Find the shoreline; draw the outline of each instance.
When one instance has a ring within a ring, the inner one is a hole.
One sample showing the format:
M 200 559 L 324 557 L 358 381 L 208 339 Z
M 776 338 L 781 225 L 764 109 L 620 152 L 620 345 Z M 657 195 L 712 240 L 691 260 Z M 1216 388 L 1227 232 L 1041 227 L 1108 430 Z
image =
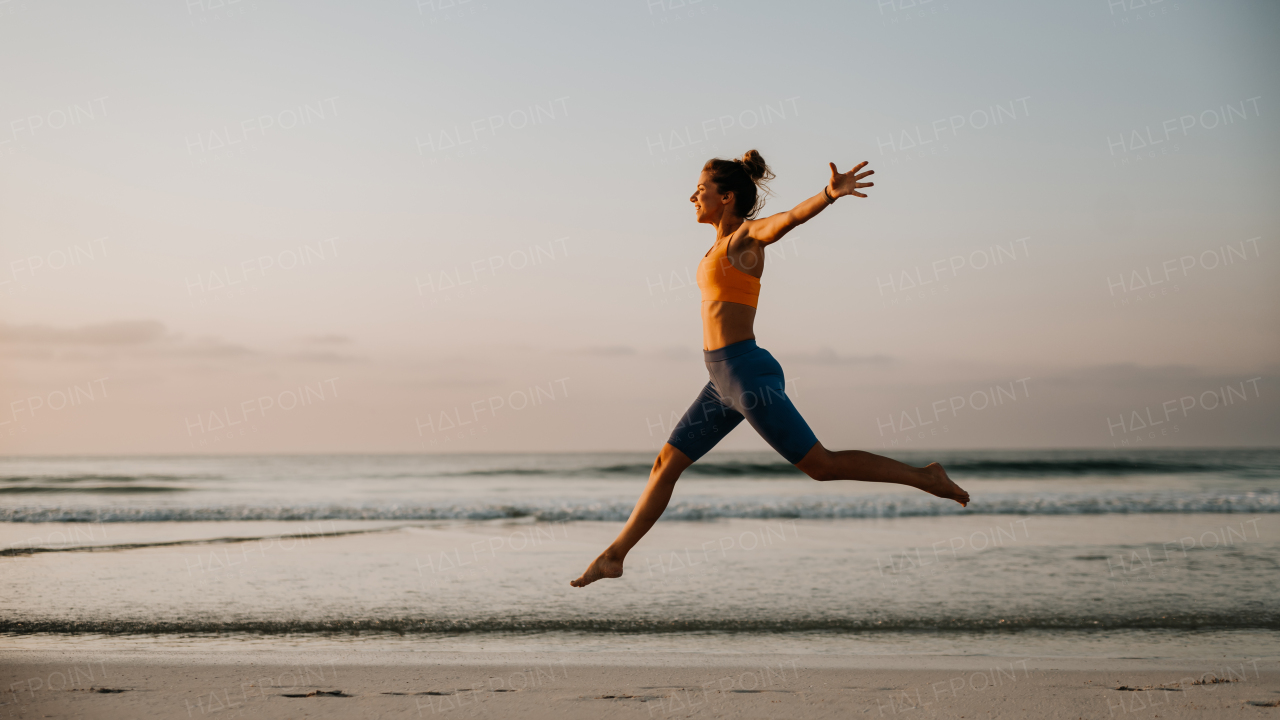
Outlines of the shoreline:
M 703 714 L 792 718 L 840 713 L 878 717 L 908 716 L 1125 717 L 1221 717 L 1224 711 L 1274 713 L 1265 703 L 1280 700 L 1280 671 L 1273 660 L 1228 659 L 1188 661 L 1075 658 L 1004 658 L 973 656 L 871 656 L 717 655 L 697 653 L 505 653 L 411 652 L 215 651 L 105 652 L 0 649 L 0 691 L 9 714 L 56 717 L 201 717 L 212 714 L 273 717 L 302 711 L 312 717 L 426 717 L 455 710 L 469 717 L 596 718 L 603 716 L 684 717 Z
M 282 646 L 245 650 L 233 648 L 145 649 L 17 649 L 0 645 L 0 674 L 20 665 L 56 665 L 65 663 L 179 667 L 235 665 L 386 667 L 416 666 L 505 667 L 533 664 L 582 667 L 675 668 L 748 668 L 782 664 L 810 670 L 971 670 L 1014 663 L 1031 670 L 1073 672 L 1150 672 L 1181 671 L 1213 672 L 1230 666 L 1237 675 L 1247 666 L 1249 673 L 1280 673 L 1280 657 L 1254 658 L 1170 658 L 964 654 L 830 654 L 739 652 L 667 651 L 652 652 L 618 651 L 584 652 L 561 650 L 473 651 L 445 650 L 406 650 L 287 647 Z

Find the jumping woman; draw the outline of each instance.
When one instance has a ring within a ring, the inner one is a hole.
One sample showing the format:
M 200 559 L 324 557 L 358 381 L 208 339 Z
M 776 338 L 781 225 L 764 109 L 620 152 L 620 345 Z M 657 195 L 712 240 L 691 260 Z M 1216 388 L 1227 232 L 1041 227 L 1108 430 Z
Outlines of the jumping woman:
M 785 393 L 783 369 L 770 353 L 756 344 L 753 327 L 767 247 L 844 196 L 867 197 L 859 191 L 874 184 L 860 181 L 875 171 L 858 172 L 868 164 L 864 161 L 842 175 L 831 162 L 831 179 L 823 191 L 786 212 L 754 220 L 764 201 L 758 190 L 774 176 L 759 153 L 752 149 L 739 160 L 712 159 L 705 164 L 691 198 L 698 222 L 714 226 L 717 239 L 698 266 L 705 363 L 711 377 L 662 448 L 652 468 L 647 485 L 619 536 L 571 585 L 579 588 L 601 579 L 621 577 L 625 557 L 663 514 L 680 474 L 709 451 L 744 419 L 784 458 L 816 481 L 849 480 L 903 484 L 966 505 L 970 495 L 951 481 L 938 462 L 919 468 L 863 451 L 828 451 L 818 440 Z

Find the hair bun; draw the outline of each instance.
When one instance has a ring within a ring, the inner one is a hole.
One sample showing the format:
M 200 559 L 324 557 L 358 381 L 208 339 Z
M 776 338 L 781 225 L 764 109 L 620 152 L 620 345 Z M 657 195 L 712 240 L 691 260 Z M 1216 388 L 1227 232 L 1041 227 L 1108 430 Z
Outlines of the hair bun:
M 735 196 L 733 212 L 744 219 L 753 219 L 764 204 L 761 193 L 770 194 L 766 182 L 775 177 L 758 151 L 753 149 L 744 154 L 742 158 L 732 160 L 716 158 L 707 161 L 703 167 L 703 172 L 708 172 L 718 191 L 724 193 L 733 192 Z
M 757 150 L 753 149 L 745 152 L 740 161 L 751 179 L 756 182 L 772 179 L 774 176 L 764 159 Z

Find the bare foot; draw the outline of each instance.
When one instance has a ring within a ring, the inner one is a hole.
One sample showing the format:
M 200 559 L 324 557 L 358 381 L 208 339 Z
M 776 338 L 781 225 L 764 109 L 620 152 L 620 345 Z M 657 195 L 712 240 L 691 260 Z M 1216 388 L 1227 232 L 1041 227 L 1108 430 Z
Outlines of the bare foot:
M 951 499 L 966 507 L 970 499 L 969 494 L 953 482 L 939 463 L 934 462 L 923 468 L 925 475 L 925 480 L 918 486 L 921 490 L 945 499 Z
M 585 572 L 577 579 L 570 582 L 571 586 L 578 587 L 584 587 L 600 579 L 621 577 L 623 573 L 623 562 L 610 556 L 608 550 L 594 560 Z

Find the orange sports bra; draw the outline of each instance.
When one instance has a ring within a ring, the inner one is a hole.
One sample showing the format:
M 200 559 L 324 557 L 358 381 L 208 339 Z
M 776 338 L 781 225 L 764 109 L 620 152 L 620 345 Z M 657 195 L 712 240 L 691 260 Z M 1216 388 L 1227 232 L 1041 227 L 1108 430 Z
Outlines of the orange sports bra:
M 700 289 L 703 302 L 711 301 L 732 302 L 756 308 L 761 284 L 759 279 L 744 272 L 733 266 L 727 257 L 728 241 L 726 241 L 722 250 L 718 251 L 713 247 L 697 266 L 697 283 Z

